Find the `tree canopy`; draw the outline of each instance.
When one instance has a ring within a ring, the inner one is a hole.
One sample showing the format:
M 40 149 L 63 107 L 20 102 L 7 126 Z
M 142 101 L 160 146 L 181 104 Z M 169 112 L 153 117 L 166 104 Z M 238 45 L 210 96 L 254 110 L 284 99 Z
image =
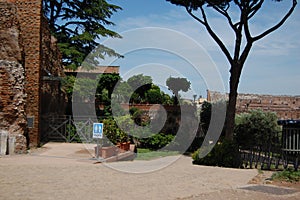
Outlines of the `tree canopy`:
M 151 77 L 150 76 L 146 76 L 142 74 L 138 74 L 131 77 L 127 80 L 128 85 L 131 86 L 131 87 L 134 92 L 134 93 L 131 98 L 132 98 L 133 101 L 140 99 L 140 100 L 145 98 L 145 95 L 147 91 L 151 89 L 153 83 L 151 82 L 153 81 Z
M 105 88 L 108 92 L 108 98 L 110 101 L 113 90 L 116 85 L 121 78 L 119 74 L 113 73 L 115 74 L 103 74 L 99 75 L 98 79 L 100 80 L 98 81 L 97 94 L 98 92 L 100 95 Z
M 293 12 L 297 4 L 297 0 L 291 0 L 292 4 L 288 10 L 276 24 L 267 28 L 259 34 L 255 35 L 251 32 L 250 26 L 256 24 L 250 22 L 263 7 L 265 0 L 187 0 L 165 0 L 176 5 L 185 7 L 186 10 L 189 15 L 202 25 L 217 44 L 226 57 L 230 65 L 229 96 L 229 100 L 227 108 L 225 125 L 226 131 L 226 136 L 229 140 L 233 138 L 234 123 L 236 107 L 237 92 L 242 70 L 254 43 L 273 32 L 283 25 Z M 226 45 L 219 35 L 217 34 L 209 20 L 208 11 L 214 11 L 226 20 L 235 38 L 233 45 L 233 51 L 230 50 L 231 45 L 226 46 Z M 278 2 L 282 0 L 274 0 L 274 2 Z
M 178 103 L 179 91 L 187 92 L 190 88 L 191 84 L 186 78 L 182 78 L 178 77 L 177 78 L 173 77 L 169 77 L 166 82 L 167 87 L 168 85 L 169 90 L 171 90 L 175 96 L 174 99 L 175 102 L 174 103 L 176 106 Z
M 105 46 L 99 44 L 97 40 L 101 37 L 122 37 L 117 33 L 105 27 L 113 25 L 115 24 L 108 19 L 115 13 L 122 8 L 118 6 L 111 4 L 104 0 L 43 0 L 43 11 L 49 22 L 49 26 L 52 33 L 58 40 L 58 45 L 62 53 L 63 63 L 67 68 L 75 69 L 80 66 L 86 57 L 91 53 L 93 54 L 92 58 L 102 58 L 106 55 L 113 56 L 121 56 L 113 50 Z M 87 61 L 97 66 L 97 59 L 91 59 Z

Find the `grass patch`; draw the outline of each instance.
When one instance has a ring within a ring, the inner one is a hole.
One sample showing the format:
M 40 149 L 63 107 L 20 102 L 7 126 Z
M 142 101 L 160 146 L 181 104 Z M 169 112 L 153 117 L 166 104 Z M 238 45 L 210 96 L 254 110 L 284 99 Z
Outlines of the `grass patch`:
M 138 148 L 137 151 L 137 157 L 134 159 L 139 160 L 150 160 L 154 159 L 168 156 L 172 156 L 179 155 L 179 152 L 177 151 L 156 151 L 148 149 Z
M 271 178 L 273 179 L 271 180 L 276 180 L 290 182 L 299 182 L 300 180 L 300 171 L 288 170 L 283 170 L 285 171 L 278 172 L 273 174 Z

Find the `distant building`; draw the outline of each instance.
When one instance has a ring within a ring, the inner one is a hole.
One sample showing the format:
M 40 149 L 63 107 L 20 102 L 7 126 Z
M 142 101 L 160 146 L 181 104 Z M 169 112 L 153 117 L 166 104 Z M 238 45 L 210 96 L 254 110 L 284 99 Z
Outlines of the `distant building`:
M 260 109 L 264 111 L 268 111 L 277 113 L 278 119 L 284 120 L 282 119 L 300 119 L 300 96 L 275 95 L 271 95 L 249 94 L 238 94 L 236 106 L 236 112 L 239 113 L 246 112 L 250 110 Z M 228 94 L 222 94 L 219 92 L 211 91 L 207 90 L 207 98 L 209 102 L 216 101 L 222 99 L 228 99 Z

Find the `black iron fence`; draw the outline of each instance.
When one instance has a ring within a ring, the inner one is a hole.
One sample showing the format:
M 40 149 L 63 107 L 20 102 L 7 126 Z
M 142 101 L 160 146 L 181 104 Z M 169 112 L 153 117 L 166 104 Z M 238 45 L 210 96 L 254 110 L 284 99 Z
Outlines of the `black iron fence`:
M 98 122 L 97 118 L 90 116 L 85 116 L 73 118 L 72 116 L 67 115 L 65 116 L 42 116 L 41 137 L 41 141 L 45 142 L 52 141 L 58 141 L 71 143 L 72 142 L 83 142 L 89 143 L 93 141 L 92 127 L 93 123 Z

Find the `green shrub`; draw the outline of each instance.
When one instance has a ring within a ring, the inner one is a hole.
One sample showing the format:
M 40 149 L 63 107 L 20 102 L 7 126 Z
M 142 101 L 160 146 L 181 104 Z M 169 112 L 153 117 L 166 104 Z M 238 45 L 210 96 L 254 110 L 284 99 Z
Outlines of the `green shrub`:
M 213 166 L 217 166 L 217 161 L 215 156 L 214 149 L 208 153 L 205 157 L 201 158 L 199 156 L 201 153 L 201 149 L 199 149 L 192 154 L 193 164 L 202 165 Z M 204 148 L 203 151 L 206 151 Z
M 113 119 L 105 119 L 104 121 L 103 119 L 104 129 L 104 133 L 105 137 L 112 143 L 115 144 L 122 142 L 128 141 L 128 135 L 123 131 L 119 128 L 115 120 Z
M 80 137 L 77 133 L 76 128 L 73 124 L 67 124 L 66 127 L 67 135 L 67 139 L 68 137 L 69 142 L 75 142 L 80 143 L 82 142 Z
M 143 111 L 135 107 L 131 107 L 129 111 L 131 116 L 132 116 L 131 118 L 135 123 L 136 124 L 140 126 L 143 126 L 147 124 L 143 124 L 142 118 L 143 114 Z
M 155 150 L 160 149 L 169 144 L 174 138 L 174 136 L 170 134 L 158 133 L 159 134 L 154 134 L 149 137 L 145 138 L 139 139 L 139 141 L 141 145 L 141 147 L 150 149 Z
M 271 112 L 267 112 L 260 110 L 252 110 L 248 113 L 242 113 L 236 116 L 235 123 L 235 130 L 236 138 L 238 142 L 241 149 L 249 149 L 258 148 L 263 151 L 267 151 L 272 148 L 281 143 L 277 139 L 277 133 L 280 132 L 280 128 L 277 123 L 277 117 L 275 113 Z
M 278 172 L 273 174 L 271 178 L 273 179 L 271 180 L 277 180 L 291 182 L 299 182 L 300 180 L 300 171 L 288 170 L 283 170 L 285 171 Z
M 205 157 L 201 158 L 200 159 L 199 154 L 201 154 L 200 149 L 193 153 L 192 157 L 193 159 L 193 164 L 206 165 L 210 166 L 229 167 L 236 168 L 240 167 L 241 161 L 238 147 L 235 141 L 223 140 L 222 142 L 218 142 L 213 148 Z M 203 149 L 204 152 L 207 149 Z M 208 148 L 210 147 L 205 147 Z

